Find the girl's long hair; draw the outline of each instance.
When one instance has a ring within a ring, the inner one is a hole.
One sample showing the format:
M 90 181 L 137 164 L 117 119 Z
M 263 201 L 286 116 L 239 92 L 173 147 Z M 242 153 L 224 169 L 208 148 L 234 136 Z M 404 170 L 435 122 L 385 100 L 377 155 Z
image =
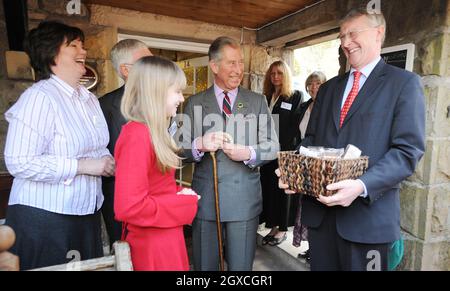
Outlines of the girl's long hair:
M 166 112 L 166 100 L 168 93 L 169 87 L 173 86 L 183 90 L 186 86 L 186 80 L 185 75 L 181 69 L 172 61 L 156 56 L 150 56 L 139 59 L 133 66 L 126 82 L 124 94 L 121 104 L 121 111 L 124 117 L 128 120 L 144 123 L 149 129 L 151 139 L 157 159 L 157 165 L 163 174 L 169 170 L 180 168 L 181 160 L 177 153 L 179 149 L 170 135 L 168 131 L 170 120 Z

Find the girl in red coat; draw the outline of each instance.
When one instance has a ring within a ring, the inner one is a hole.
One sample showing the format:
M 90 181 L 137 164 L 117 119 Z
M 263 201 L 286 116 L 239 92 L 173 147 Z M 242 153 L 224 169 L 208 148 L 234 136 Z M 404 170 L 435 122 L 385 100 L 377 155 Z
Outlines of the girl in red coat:
M 124 125 L 115 147 L 116 171 L 115 197 L 114 206 L 116 219 L 123 222 L 123 233 L 122 238 L 130 244 L 132 261 L 135 270 L 190 270 L 182 226 L 191 223 L 196 213 L 198 197 L 191 189 L 182 189 L 176 185 L 174 172 L 180 165 L 180 158 L 177 154 L 178 149 L 168 131 L 170 117 L 176 116 L 177 108 L 184 100 L 182 90 L 186 85 L 185 75 L 175 63 L 159 57 L 152 56 L 142 58 L 134 64 L 126 84 L 121 106 L 122 113 L 129 122 Z

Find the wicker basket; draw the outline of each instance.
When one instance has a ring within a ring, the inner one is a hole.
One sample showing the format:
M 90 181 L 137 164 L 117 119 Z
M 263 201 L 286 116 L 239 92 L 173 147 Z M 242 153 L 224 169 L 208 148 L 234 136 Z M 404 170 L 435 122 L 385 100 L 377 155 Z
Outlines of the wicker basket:
M 283 183 L 288 184 L 290 189 L 300 193 L 317 197 L 320 195 L 327 196 L 333 195 L 337 191 L 330 191 L 326 189 L 327 185 L 347 179 L 355 179 L 361 176 L 367 170 L 368 164 L 368 157 L 364 156 L 357 159 L 350 159 L 314 158 L 301 155 L 293 151 L 278 152 L 278 161 Z

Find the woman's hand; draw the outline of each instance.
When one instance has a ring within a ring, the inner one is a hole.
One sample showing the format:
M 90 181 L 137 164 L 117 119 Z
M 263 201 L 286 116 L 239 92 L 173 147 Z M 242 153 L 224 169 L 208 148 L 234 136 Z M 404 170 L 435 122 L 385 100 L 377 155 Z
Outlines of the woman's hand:
M 105 156 L 99 159 L 86 159 L 78 161 L 78 167 L 77 174 L 82 174 L 96 176 L 101 176 L 110 177 L 115 175 L 115 162 L 112 156 Z

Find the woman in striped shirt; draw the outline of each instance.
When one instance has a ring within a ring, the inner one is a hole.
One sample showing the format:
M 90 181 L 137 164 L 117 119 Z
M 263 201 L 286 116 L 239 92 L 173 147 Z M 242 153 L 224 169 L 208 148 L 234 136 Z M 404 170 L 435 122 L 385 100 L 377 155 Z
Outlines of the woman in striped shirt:
M 5 114 L 9 125 L 5 149 L 5 162 L 9 172 L 14 176 L 7 213 L 6 224 L 11 226 L 16 232 L 17 240 L 11 251 L 19 256 L 22 270 L 64 263 L 75 260 L 85 260 L 103 255 L 99 210 L 103 202 L 103 195 L 101 189 L 101 177 L 114 175 L 115 163 L 107 148 L 109 136 L 105 120 L 96 97 L 78 83 L 85 72 L 84 62 L 87 54 L 83 47 L 84 35 L 80 29 L 57 22 L 42 22 L 38 27 L 30 31 L 26 41 L 26 50 L 39 81 L 25 91 L 18 100 Z

